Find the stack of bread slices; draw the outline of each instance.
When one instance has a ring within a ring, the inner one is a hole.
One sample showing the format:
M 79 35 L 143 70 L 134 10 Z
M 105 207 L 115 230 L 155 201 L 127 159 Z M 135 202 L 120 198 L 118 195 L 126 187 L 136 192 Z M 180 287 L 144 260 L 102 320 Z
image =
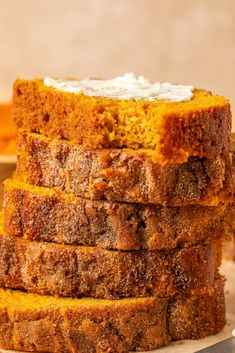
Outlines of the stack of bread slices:
M 13 117 L 17 127 L 17 166 L 13 177 L 5 182 L 4 206 L 0 236 L 0 348 L 57 353 L 117 353 L 153 350 L 174 340 L 195 339 L 215 334 L 225 326 L 224 278 L 219 274 L 223 241 L 233 234 L 233 171 L 230 141 L 231 131 L 231 118 L 230 105 L 224 97 L 211 95 L 208 91 L 170 84 L 152 85 L 140 78 L 125 76 L 114 80 L 88 80 L 76 81 L 44 79 L 28 80 L 17 79 L 14 86 Z

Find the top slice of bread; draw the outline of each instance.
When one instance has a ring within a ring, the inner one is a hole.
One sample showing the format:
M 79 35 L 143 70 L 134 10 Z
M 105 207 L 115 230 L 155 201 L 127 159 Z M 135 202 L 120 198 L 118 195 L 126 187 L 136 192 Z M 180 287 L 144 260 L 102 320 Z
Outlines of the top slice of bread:
M 84 94 L 67 93 L 50 87 L 46 87 L 42 79 L 28 80 L 17 79 L 14 85 L 13 104 L 13 116 L 18 128 L 23 128 L 27 130 L 44 134 L 49 137 L 65 139 L 88 148 L 118 148 L 149 149 L 153 151 L 154 157 L 163 163 L 183 163 L 191 156 L 201 156 L 212 158 L 221 153 L 228 152 L 230 148 L 231 114 L 229 102 L 223 96 L 215 96 L 205 90 L 194 90 L 192 99 L 188 101 L 178 102 L 159 100 L 152 102 L 144 100 L 137 101 L 85 96 Z

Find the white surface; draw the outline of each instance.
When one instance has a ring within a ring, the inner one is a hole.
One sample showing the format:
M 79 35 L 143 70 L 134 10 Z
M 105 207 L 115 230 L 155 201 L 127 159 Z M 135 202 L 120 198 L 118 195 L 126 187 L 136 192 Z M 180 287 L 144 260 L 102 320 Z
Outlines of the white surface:
M 125 99 L 144 100 L 153 101 L 156 99 L 164 99 L 172 101 L 186 101 L 191 99 L 193 95 L 193 86 L 175 85 L 166 82 L 162 83 L 158 82 L 152 83 L 147 79 L 142 76 L 136 77 L 132 72 L 112 79 L 105 80 L 94 79 L 72 80 L 45 78 L 44 81 L 45 86 L 52 87 L 61 91 L 73 93 L 77 94 L 82 93 L 88 96 L 94 96 L 98 97 L 101 96 L 116 99 Z
M 148 352 L 149 353 L 193 353 L 199 350 L 214 344 L 232 336 L 232 331 L 235 326 L 235 283 L 234 279 L 235 275 L 235 263 L 228 261 L 224 261 L 221 272 L 226 275 L 227 279 L 226 287 L 225 292 L 226 292 L 227 314 L 227 324 L 222 332 L 214 336 L 207 337 L 203 339 L 197 340 L 186 340 L 173 343 L 167 346 L 154 351 Z M 8 351 L 4 350 L 0 350 L 0 353 L 22 353 L 24 352 Z M 146 353 L 145 351 L 141 353 Z

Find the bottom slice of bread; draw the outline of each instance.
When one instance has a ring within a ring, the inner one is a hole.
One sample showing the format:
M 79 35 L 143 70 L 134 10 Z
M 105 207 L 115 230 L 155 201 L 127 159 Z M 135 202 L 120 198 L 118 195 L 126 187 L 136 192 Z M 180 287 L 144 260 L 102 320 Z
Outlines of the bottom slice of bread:
M 0 288 L 0 347 L 6 349 L 13 349 L 17 350 L 60 353 L 119 353 L 142 350 L 142 351 L 151 350 L 167 344 L 172 340 L 191 339 L 201 338 L 218 332 L 225 326 L 225 306 L 223 284 L 223 279 L 219 278 L 215 283 L 213 293 L 196 296 L 175 296 L 171 298 L 155 298 L 157 297 L 123 299 L 119 300 L 81 299 L 59 298 L 26 293 L 20 291 Z

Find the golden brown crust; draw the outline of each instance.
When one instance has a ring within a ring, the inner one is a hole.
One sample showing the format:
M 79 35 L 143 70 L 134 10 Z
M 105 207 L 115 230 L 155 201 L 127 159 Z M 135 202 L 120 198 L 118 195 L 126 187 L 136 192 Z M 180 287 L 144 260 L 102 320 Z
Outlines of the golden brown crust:
M 212 297 L 204 296 L 202 301 L 199 297 L 194 297 L 193 302 L 190 297 L 184 298 L 183 296 L 182 298 L 178 297 L 174 303 L 174 297 L 168 310 L 168 314 L 171 318 L 169 330 L 171 336 L 173 340 L 179 340 L 184 339 L 189 333 L 190 338 L 197 339 L 200 331 L 197 327 L 202 327 L 202 324 L 209 329 L 216 330 L 216 325 L 223 327 L 225 323 L 224 319 L 225 313 L 225 306 L 223 289 L 222 289 L 220 281 L 215 281 L 215 288 L 217 296 L 212 299 Z M 207 319 L 212 317 L 215 313 L 216 315 L 215 322 Z M 193 329 L 190 324 L 193 320 L 194 325 Z M 206 336 L 209 333 L 205 333 Z
M 139 350 L 143 351 L 155 349 L 168 343 L 172 340 L 195 339 L 218 333 L 225 326 L 225 306 L 222 280 L 217 280 L 213 293 L 200 296 L 164 298 L 154 298 L 132 299 L 124 305 L 122 300 L 100 305 L 98 299 L 96 304 L 91 306 L 87 304 L 82 306 L 70 304 L 63 308 L 64 299 L 58 299 L 56 305 L 52 299 L 50 307 L 44 304 L 41 296 L 41 304 L 38 303 L 35 295 L 0 289 L 1 297 L 11 297 L 14 292 L 16 304 L 2 300 L 0 307 L 0 348 L 30 351 L 38 351 L 52 353 L 72 353 L 76 352 L 83 353 L 91 352 L 104 353 L 121 353 Z M 31 301 L 30 296 L 34 298 L 33 307 L 19 305 L 18 302 Z
M 220 198 L 231 198 L 232 160 L 231 155 L 218 156 L 212 160 L 194 157 L 184 164 L 167 165 L 163 166 L 153 160 L 148 152 L 128 150 L 90 150 L 75 146 L 65 141 L 49 139 L 40 135 L 18 131 L 18 159 L 16 176 L 22 180 L 34 185 L 49 187 L 58 187 L 60 190 L 86 198 L 97 199 L 107 199 L 111 201 L 122 201 L 138 203 L 149 203 L 158 205 L 179 206 L 191 204 L 217 204 Z
M 91 97 L 63 92 L 49 87 L 45 87 L 42 80 L 17 80 L 14 85 L 13 106 L 13 116 L 17 127 L 44 134 L 50 137 L 65 139 L 89 148 L 149 148 L 155 150 L 157 156 L 163 162 L 170 162 L 181 163 L 186 161 L 189 156 L 201 156 L 213 158 L 222 153 L 230 151 L 231 114 L 229 102 L 222 97 L 210 95 L 206 90 L 196 90 L 192 101 L 179 103 L 158 101 L 154 102 L 109 99 L 100 97 Z
M 189 248 L 164 251 L 151 251 L 143 250 L 127 252 L 99 249 L 95 247 L 84 247 L 33 242 L 20 238 L 8 236 L 2 233 L 0 240 L 0 285 L 9 288 L 19 288 L 42 294 L 76 297 L 89 296 L 96 298 L 114 298 L 129 297 L 162 296 L 167 297 L 179 293 L 202 293 L 210 290 L 213 283 L 214 277 L 221 262 L 221 247 L 220 243 L 195 246 Z
M 220 204 L 216 206 L 203 206 L 191 205 L 187 207 L 160 207 L 104 201 L 95 201 L 80 198 L 74 195 L 68 195 L 56 189 L 52 189 L 32 186 L 13 179 L 5 180 L 4 201 L 4 223 L 7 234 L 14 236 L 23 237 L 30 240 L 82 245 L 95 246 L 108 249 L 129 250 L 147 249 L 151 250 L 160 249 L 171 249 L 179 247 L 187 247 L 204 242 L 208 242 L 212 240 L 227 239 L 234 234 L 235 226 L 235 204 Z

